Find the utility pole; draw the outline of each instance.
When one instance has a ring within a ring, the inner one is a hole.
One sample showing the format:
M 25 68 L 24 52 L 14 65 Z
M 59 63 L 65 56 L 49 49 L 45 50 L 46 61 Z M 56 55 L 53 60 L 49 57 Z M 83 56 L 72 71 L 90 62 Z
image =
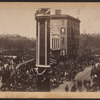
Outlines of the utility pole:
M 35 13 L 36 25 L 36 39 L 37 37 L 36 42 L 36 67 L 37 67 L 36 71 L 38 75 L 38 90 L 43 92 L 44 91 L 50 91 L 50 77 L 49 73 L 50 67 L 50 13 L 49 9 L 44 8 L 42 9 L 37 10 L 36 15 Z

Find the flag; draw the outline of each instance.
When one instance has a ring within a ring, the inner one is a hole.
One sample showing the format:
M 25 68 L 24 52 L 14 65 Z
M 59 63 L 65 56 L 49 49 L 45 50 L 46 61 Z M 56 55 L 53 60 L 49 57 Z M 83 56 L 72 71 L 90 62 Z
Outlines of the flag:
M 50 14 L 50 8 L 41 8 L 37 10 L 35 14 L 35 16 L 38 14 L 44 14 L 42 15 L 46 14 Z

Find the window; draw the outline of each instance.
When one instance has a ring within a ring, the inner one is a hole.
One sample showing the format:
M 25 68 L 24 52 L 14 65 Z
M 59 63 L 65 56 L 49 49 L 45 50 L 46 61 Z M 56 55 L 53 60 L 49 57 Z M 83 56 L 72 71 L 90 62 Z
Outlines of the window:
M 66 28 L 62 27 L 60 29 L 60 34 L 65 34 L 65 29 Z
M 64 45 L 65 38 L 63 37 L 62 36 L 61 41 L 62 45 Z
M 71 28 L 71 36 L 74 41 L 74 31 L 72 27 Z

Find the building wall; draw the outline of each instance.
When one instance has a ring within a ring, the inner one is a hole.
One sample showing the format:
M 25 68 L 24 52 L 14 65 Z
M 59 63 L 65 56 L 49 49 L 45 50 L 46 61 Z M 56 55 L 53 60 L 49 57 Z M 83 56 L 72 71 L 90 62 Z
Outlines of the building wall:
M 68 39 L 68 54 L 72 54 L 74 51 L 77 55 L 78 52 L 79 46 L 79 39 L 80 31 L 80 27 L 79 22 L 68 19 L 67 21 L 67 25 L 68 31 L 67 29 Z
M 69 55 L 78 54 L 79 47 L 79 43 L 80 27 L 80 20 L 70 16 L 69 15 L 55 14 L 56 15 L 52 15 L 50 21 L 50 48 L 53 50 L 59 50 L 62 52 L 60 53 L 62 56 L 64 50 L 65 54 Z M 61 40 L 60 41 L 59 46 L 59 48 L 55 46 L 56 40 L 57 39 Z
M 67 54 L 67 27 L 66 29 L 67 25 L 66 19 L 51 19 L 50 22 L 50 47 L 52 50 L 56 50 L 65 49 L 66 51 Z M 59 39 L 59 45 L 58 43 L 59 47 L 58 49 L 58 47 L 52 48 L 54 47 L 52 42 L 56 42 L 51 40 L 53 39 Z

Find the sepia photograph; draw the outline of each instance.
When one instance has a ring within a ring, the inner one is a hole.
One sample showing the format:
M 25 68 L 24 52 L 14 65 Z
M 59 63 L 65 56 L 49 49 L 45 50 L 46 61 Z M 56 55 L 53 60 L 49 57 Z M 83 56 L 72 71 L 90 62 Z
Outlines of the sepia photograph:
M 51 93 L 53 94 L 53 98 L 56 97 L 60 97 L 64 93 L 64 97 L 71 97 L 71 93 L 77 97 L 78 93 L 84 97 L 84 93 L 90 97 L 95 96 L 89 92 L 94 92 L 95 94 L 100 92 L 100 3 L 47 3 L 43 3 L 0 3 L 0 61 L 0 94 L 4 93 L 3 95 L 8 92 L 15 95 L 14 97 L 16 97 L 15 93 L 26 93 L 25 94 L 29 93 L 28 97 L 34 97 L 38 98 L 40 93 L 43 98 L 44 97 L 52 97 Z M 44 96 L 41 93 L 48 93 L 48 95 L 44 94 Z M 36 96 L 35 93 L 39 94 Z

